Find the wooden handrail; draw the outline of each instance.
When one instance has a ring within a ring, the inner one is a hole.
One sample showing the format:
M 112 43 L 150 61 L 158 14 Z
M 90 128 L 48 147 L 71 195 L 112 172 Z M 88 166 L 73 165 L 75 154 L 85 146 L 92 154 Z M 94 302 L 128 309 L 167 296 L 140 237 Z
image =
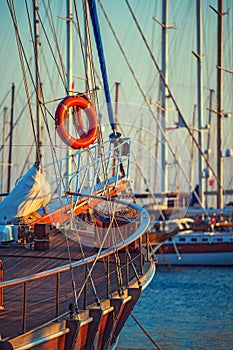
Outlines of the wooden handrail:
M 32 275 L 27 276 L 8 281 L 0 282 L 0 290 L 3 288 L 21 284 L 26 282 L 33 281 L 43 278 L 47 277 L 68 271 L 75 267 L 84 265 L 90 263 L 94 262 L 96 260 L 100 260 L 112 254 L 117 250 L 122 249 L 129 245 L 133 242 L 137 240 L 141 235 L 145 233 L 149 226 L 149 216 L 148 212 L 144 209 L 133 203 L 129 203 L 130 206 L 135 209 L 140 213 L 141 217 L 141 223 L 138 222 L 139 226 L 135 232 L 123 241 L 111 247 L 104 250 L 100 254 L 95 254 L 90 257 L 85 258 L 79 261 L 76 261 L 69 264 L 66 264 L 60 267 L 55 268 L 45 271 Z M 124 201 L 117 200 L 114 202 L 125 204 Z

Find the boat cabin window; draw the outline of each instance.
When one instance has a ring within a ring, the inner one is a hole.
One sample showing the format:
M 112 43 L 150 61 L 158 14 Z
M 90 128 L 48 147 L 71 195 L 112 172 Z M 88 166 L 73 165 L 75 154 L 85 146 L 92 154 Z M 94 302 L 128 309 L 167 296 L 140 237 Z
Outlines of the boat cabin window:
M 180 243 L 181 242 L 185 242 L 186 240 L 186 238 L 182 237 L 183 238 L 179 238 Z
M 197 242 L 197 238 L 191 238 L 191 242 Z
M 202 242 L 208 242 L 208 238 L 202 238 Z

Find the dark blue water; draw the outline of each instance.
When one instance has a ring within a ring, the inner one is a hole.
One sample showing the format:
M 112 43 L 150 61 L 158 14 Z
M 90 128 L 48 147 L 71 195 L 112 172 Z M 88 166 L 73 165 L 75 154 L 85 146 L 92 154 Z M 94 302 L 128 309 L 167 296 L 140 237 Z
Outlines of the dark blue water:
M 233 350 L 233 268 L 223 267 L 219 268 L 203 267 L 158 267 L 157 273 L 148 288 L 144 291 L 133 312 L 136 317 L 157 343 L 164 350 L 196 349 L 205 350 Z M 137 350 L 142 349 L 155 349 L 155 347 L 148 339 L 132 318 L 131 316 L 125 325 L 120 337 L 117 349 L 120 350 L 133 349 Z

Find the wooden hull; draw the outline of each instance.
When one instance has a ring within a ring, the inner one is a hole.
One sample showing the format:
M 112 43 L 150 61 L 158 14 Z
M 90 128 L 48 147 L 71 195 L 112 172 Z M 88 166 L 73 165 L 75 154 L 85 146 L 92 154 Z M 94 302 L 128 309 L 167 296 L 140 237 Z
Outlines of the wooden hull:
M 79 314 L 75 318 L 71 319 L 67 317 L 59 321 L 51 323 L 47 326 L 43 326 L 19 336 L 9 340 L 10 344 L 13 346 L 14 350 L 20 349 L 53 350 L 71 350 L 69 349 L 79 350 L 98 349 L 100 350 L 113 348 L 124 325 L 140 296 L 142 290 L 139 286 L 135 278 L 124 291 L 123 295 L 119 297 L 118 293 L 102 301 L 100 306 L 90 305 L 87 310 L 80 310 Z M 148 269 L 145 275 L 141 276 L 140 280 L 143 288 L 153 278 L 155 271 L 155 264 Z

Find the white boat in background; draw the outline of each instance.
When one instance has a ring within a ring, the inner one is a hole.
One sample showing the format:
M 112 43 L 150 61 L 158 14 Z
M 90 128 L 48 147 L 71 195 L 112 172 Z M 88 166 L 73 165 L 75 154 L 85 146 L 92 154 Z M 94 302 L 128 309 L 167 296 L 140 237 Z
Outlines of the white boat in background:
M 232 224 L 231 226 L 221 227 L 220 231 L 209 232 L 201 231 L 184 231 L 167 240 L 159 249 L 156 254 L 158 259 L 158 264 L 163 265 L 179 265 L 202 266 L 233 266 L 233 235 Z
M 161 98 L 158 110 L 161 115 L 162 124 L 160 132 L 162 143 L 156 142 L 155 155 L 161 155 L 161 166 L 156 168 L 154 179 L 158 179 L 161 173 L 161 191 L 157 190 L 153 192 L 147 182 L 144 192 L 137 194 L 137 198 L 148 201 L 144 206 L 149 212 L 151 219 L 155 224 L 150 229 L 150 240 L 153 246 L 153 251 L 158 256 L 159 264 L 184 265 L 209 265 L 214 266 L 233 265 L 232 196 L 232 179 L 226 180 L 230 176 L 232 178 L 232 166 L 227 167 L 222 163 L 233 154 L 231 150 L 226 150 L 226 158 L 223 157 L 222 145 L 226 140 L 223 134 L 222 122 L 232 113 L 223 113 L 225 107 L 222 104 L 222 74 L 224 62 L 223 57 L 223 19 L 224 7 L 223 1 L 218 2 L 218 12 L 212 5 L 211 9 L 218 15 L 218 37 L 216 41 L 217 63 L 217 73 L 216 102 L 214 96 L 214 90 L 210 88 L 209 105 L 207 109 L 209 113 L 208 118 L 204 117 L 202 59 L 203 55 L 202 44 L 202 29 L 203 25 L 202 10 L 202 1 L 197 1 L 196 15 L 197 19 L 197 46 L 196 51 L 192 51 L 197 60 L 197 98 L 193 116 L 194 117 L 192 126 L 188 125 L 171 92 L 168 85 L 168 33 L 163 29 L 170 26 L 168 18 L 168 1 L 163 1 L 163 7 L 162 46 L 161 50 L 162 54 Z M 175 139 L 171 135 L 171 130 L 175 130 L 169 124 L 170 109 L 168 104 L 172 101 L 179 116 L 177 128 L 185 127 L 190 135 L 191 145 L 186 161 L 184 155 L 186 150 L 183 146 L 180 159 L 178 159 L 178 146 L 175 151 L 169 141 Z M 179 228 L 177 234 L 166 228 L 173 220 L 187 219 L 194 222 L 188 227 Z M 176 169 L 175 182 L 172 186 L 172 168 L 175 164 Z M 167 236 L 167 240 L 162 246 L 159 242 L 159 238 Z M 185 171 L 190 164 L 189 174 Z M 229 94 L 225 91 L 224 98 Z M 159 20 L 153 19 L 159 24 Z

